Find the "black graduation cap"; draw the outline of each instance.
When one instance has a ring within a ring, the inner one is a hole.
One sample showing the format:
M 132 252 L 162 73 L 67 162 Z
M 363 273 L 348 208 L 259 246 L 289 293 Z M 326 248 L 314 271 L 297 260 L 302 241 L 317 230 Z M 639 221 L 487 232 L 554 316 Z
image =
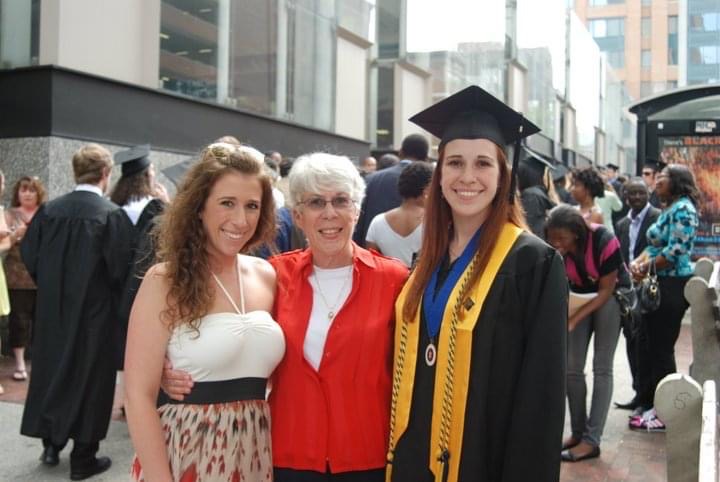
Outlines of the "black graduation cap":
M 540 154 L 529 148 L 525 146 L 522 146 L 523 151 L 525 152 L 526 156 L 521 162 L 531 168 L 542 172 L 546 167 L 551 170 L 555 170 L 555 167 L 552 162 L 547 159 Z
M 140 172 L 147 168 L 151 163 L 149 158 L 150 150 L 150 144 L 146 144 L 133 147 L 127 150 L 121 151 L 115 154 L 114 159 L 116 163 L 121 164 L 121 168 L 122 176 L 129 176 Z
M 197 159 L 191 157 L 180 162 L 165 168 L 160 171 L 177 187 L 179 186 L 183 178 L 186 173 L 197 161 Z
M 413 116 L 409 120 L 441 139 L 440 147 L 455 139 L 488 139 L 502 148 L 514 143 L 512 174 L 515 174 L 518 165 L 521 139 L 539 132 L 539 128 L 519 113 L 478 86 L 473 85 L 458 92 Z M 513 202 L 517 176 L 513 175 L 510 193 L 510 202 Z
M 613 170 L 617 171 L 620 169 L 619 166 L 613 163 L 608 163 L 604 166 L 607 168 L 613 169 Z
M 569 170 L 565 165 L 561 164 L 557 165 L 552 173 L 553 181 L 557 182 L 563 179 L 569 171 Z

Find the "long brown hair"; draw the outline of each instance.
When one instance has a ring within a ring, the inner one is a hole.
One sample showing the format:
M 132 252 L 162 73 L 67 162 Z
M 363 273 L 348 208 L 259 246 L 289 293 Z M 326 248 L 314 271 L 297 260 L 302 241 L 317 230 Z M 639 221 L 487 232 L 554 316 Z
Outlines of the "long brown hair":
M 171 328 L 185 323 L 196 329 L 198 320 L 208 312 L 212 302 L 213 291 L 209 282 L 210 272 L 207 248 L 207 237 L 200 216 L 211 190 L 217 181 L 226 173 L 234 171 L 257 177 L 262 187 L 262 195 L 259 221 L 255 233 L 243 248 L 244 253 L 261 244 L 272 241 L 276 232 L 275 209 L 270 182 L 262 167 L 262 156 L 258 161 L 251 148 L 226 144 L 213 144 L 202 152 L 200 161 L 189 170 L 177 192 L 176 196 L 163 215 L 157 233 L 158 261 L 166 263 L 166 273 L 170 286 L 167 298 L 167 308 L 160 316 Z
M 149 166 L 141 171 L 128 176 L 121 176 L 115 185 L 110 196 L 111 201 L 120 206 L 124 206 L 132 201 L 141 199 L 147 196 L 153 196 L 153 189 L 150 178 L 150 168 Z
M 452 215 L 450 206 L 442 195 L 440 183 L 445 151 L 444 146 L 439 149 L 439 160 L 430 185 L 430 190 L 425 212 L 423 238 L 421 253 L 411 279 L 402 312 L 403 318 L 411 322 L 420 303 L 425 288 L 429 282 L 433 272 L 446 254 L 452 234 Z M 488 217 L 484 223 L 477 251 L 474 256 L 475 261 L 468 288 L 474 285 L 480 277 L 487 265 L 496 242 L 505 223 L 509 222 L 526 229 L 525 218 L 516 192 L 514 204 L 508 203 L 511 177 L 504 151 L 496 145 L 496 153 L 499 170 L 498 188 Z M 464 291 L 460 297 L 466 296 Z

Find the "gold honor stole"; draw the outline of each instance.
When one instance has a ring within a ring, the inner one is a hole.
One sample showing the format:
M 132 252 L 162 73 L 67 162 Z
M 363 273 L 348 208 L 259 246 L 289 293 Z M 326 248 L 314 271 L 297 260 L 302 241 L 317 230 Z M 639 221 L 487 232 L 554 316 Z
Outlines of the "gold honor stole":
M 451 417 L 448 450 L 449 454 L 448 481 L 454 482 L 458 480 L 469 381 L 472 343 L 472 334 L 489 291 L 502 263 L 523 230 L 510 223 L 506 223 L 499 236 L 487 265 L 478 282 L 468 290 L 468 295 L 458 316 L 455 357 L 452 384 Z M 418 345 L 421 302 L 411 323 L 403 319 L 402 310 L 411 281 L 407 281 L 395 304 L 396 320 L 401 320 L 395 331 L 394 369 L 393 380 L 398 386 L 394 387 L 390 434 L 390 448 L 386 473 L 386 482 L 391 481 L 393 450 L 408 425 L 411 407 Z M 441 441 L 441 421 L 448 361 L 452 313 L 460 294 L 462 283 L 474 263 L 470 263 L 452 291 L 444 312 L 441 326 L 434 388 L 429 463 L 429 468 L 434 475 L 436 482 L 443 482 L 443 467 Z

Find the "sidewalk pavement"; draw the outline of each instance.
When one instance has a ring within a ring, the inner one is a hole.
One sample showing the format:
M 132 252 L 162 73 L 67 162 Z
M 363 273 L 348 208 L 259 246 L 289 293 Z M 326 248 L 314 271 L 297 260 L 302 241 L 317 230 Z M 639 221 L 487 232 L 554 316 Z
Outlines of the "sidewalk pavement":
M 602 439 L 600 458 L 573 463 L 563 463 L 561 470 L 561 482 L 581 481 L 604 482 L 663 482 L 667 480 L 666 468 L 665 433 L 653 433 L 633 431 L 628 428 L 628 419 L 629 411 L 616 409 L 611 405 Z M 614 368 L 614 382 L 613 401 L 624 402 L 631 400 L 634 394 L 626 353 L 625 340 L 622 333 L 615 353 Z M 689 375 L 689 366 L 692 360 L 692 347 L 689 309 L 682 323 L 680 335 L 675 348 L 677 371 Z M 592 389 L 592 354 L 590 349 L 585 370 L 588 383 L 588 407 Z M 570 434 L 569 416 L 566 408 L 565 437 Z
M 627 428 L 628 411 L 615 409 L 611 407 L 601 445 L 602 452 L 600 458 L 576 463 L 563 463 L 561 471 L 561 482 L 581 481 L 604 482 L 662 482 L 666 481 L 665 456 L 665 434 L 633 432 Z M 69 479 L 69 447 L 62 452 L 60 465 L 53 468 L 45 467 L 37 461 L 41 451 L 41 440 L 20 436 L 19 430 L 27 382 L 16 382 L 11 379 L 13 364 L 10 358 L 1 358 L 0 363 L 0 382 L 5 389 L 5 395 L 0 396 L 0 445 L 3 449 L 3 456 L 0 460 L 0 480 L 10 482 L 38 482 L 65 481 Z M 126 424 L 117 406 L 118 394 L 107 439 L 101 443 L 99 455 L 111 456 L 113 464 L 110 470 L 89 480 L 95 482 L 116 482 L 129 480 L 129 470 L 133 451 Z M 621 334 L 615 357 L 613 401 L 626 402 L 632 398 L 631 379 L 625 353 L 625 341 Z M 692 358 L 689 319 L 689 313 L 684 322 L 676 348 L 677 369 L 682 373 L 687 373 Z M 588 377 L 588 399 L 592 389 L 592 348 L 588 355 L 586 370 Z M 565 434 L 569 434 L 569 423 L 567 415 Z

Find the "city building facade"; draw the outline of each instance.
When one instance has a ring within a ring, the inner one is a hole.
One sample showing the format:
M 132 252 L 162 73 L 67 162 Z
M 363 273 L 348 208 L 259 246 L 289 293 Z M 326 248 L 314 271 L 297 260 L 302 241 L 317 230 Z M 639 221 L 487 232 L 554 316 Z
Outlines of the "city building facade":
M 72 185 L 67 167 L 72 151 L 87 141 L 101 142 L 114 151 L 140 142 L 153 145 L 153 158 L 160 169 L 188 158 L 217 137 L 230 134 L 264 151 L 275 150 L 290 158 L 316 149 L 345 154 L 358 161 L 372 151 L 396 150 L 405 136 L 421 130 L 406 120 L 414 113 L 469 84 L 478 84 L 526 115 L 544 131 L 528 140 L 529 146 L 567 165 L 615 162 L 632 172 L 634 159 L 631 132 L 623 107 L 629 103 L 623 69 L 614 69 L 565 0 L 486 0 L 482 1 L 446 0 L 440 9 L 435 3 L 412 0 L 153 0 L 0 0 L 0 165 L 10 177 L 31 171 L 49 184 L 51 197 L 65 191 Z
M 679 84 L 680 74 L 680 43 L 682 42 L 680 25 L 685 13 L 679 0 L 574 0 L 574 9 L 597 43 L 620 81 L 624 83 L 631 97 L 637 99 L 676 88 Z
M 681 54 L 686 52 L 686 56 L 681 65 L 686 66 L 681 71 L 681 83 L 688 86 L 720 83 L 720 0 L 682 0 L 681 9 L 686 12 L 686 25 L 681 24 L 681 31 L 686 32 L 686 48 L 681 48 Z

